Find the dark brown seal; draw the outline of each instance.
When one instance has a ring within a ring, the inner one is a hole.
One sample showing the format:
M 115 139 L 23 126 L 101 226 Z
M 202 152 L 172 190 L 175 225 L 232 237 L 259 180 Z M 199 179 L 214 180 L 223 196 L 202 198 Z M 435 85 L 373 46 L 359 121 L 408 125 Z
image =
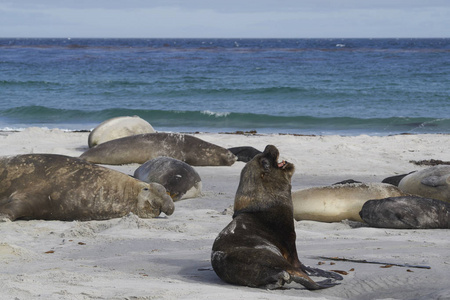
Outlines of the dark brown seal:
M 224 281 L 233 284 L 274 289 L 281 287 L 286 283 L 293 281 L 301 284 L 311 290 L 324 288 L 336 285 L 332 279 L 328 279 L 322 282 L 314 282 L 307 274 L 338 279 L 343 279 L 339 274 L 306 267 L 299 261 L 295 244 L 296 238 L 293 215 L 293 206 L 291 196 L 291 178 L 294 172 L 294 165 L 286 162 L 277 163 L 279 152 L 275 146 L 268 145 L 262 154 L 255 156 L 242 170 L 238 189 L 235 197 L 234 208 L 235 212 L 231 223 L 223 229 L 214 242 L 212 249 L 211 260 L 214 271 Z
M 149 184 L 138 180 L 120 172 L 85 162 L 79 159 L 60 155 L 46 154 L 30 154 L 0 158 L 0 220 L 30 219 L 61 220 L 101 220 L 119 217 L 123 216 L 131 212 L 142 218 L 150 218 L 158 216 L 162 212 L 169 216 L 174 210 L 174 203 L 162 185 L 155 183 Z
M 151 159 L 161 156 L 171 157 L 185 162 L 194 166 L 228 166 L 233 164 L 237 159 L 235 155 L 228 150 L 219 146 L 205 141 L 190 135 L 171 133 L 149 133 L 120 138 L 100 144 L 84 152 L 80 157 L 86 161 L 94 163 L 116 165 L 134 163 L 138 163 L 142 164 Z

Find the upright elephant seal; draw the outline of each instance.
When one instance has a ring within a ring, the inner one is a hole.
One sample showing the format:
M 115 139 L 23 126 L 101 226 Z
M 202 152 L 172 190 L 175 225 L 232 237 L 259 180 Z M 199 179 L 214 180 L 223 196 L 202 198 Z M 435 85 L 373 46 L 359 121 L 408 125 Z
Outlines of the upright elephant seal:
M 440 200 L 450 202 L 450 165 L 437 165 L 410 174 L 404 177 L 400 182 L 398 186 L 401 190 L 407 193 L 427 198 L 431 198 Z
M 88 144 L 90 148 L 102 143 L 119 138 L 139 134 L 152 133 L 156 132 L 155 131 L 152 126 L 146 121 L 137 116 L 125 116 L 109 119 L 103 122 L 91 131 L 88 138 Z
M 162 211 L 167 215 L 171 215 L 174 210 L 174 203 L 162 185 L 155 183 L 149 184 L 138 180 L 120 172 L 88 163 L 79 159 L 60 155 L 46 154 L 30 154 L 0 158 L 0 219 L 6 220 L 27 219 L 66 220 L 100 220 L 121 217 L 131 212 L 142 218 L 150 218 L 159 216 Z
M 306 267 L 299 261 L 296 248 L 296 236 L 293 217 L 293 210 L 291 196 L 291 178 L 294 172 L 294 165 L 286 162 L 277 163 L 279 152 L 275 146 L 268 145 L 263 152 L 246 164 L 241 173 L 239 185 L 235 196 L 233 220 L 223 229 L 215 240 L 212 248 L 211 261 L 214 271 L 224 281 L 232 284 L 273 289 L 282 287 L 285 283 L 296 282 L 311 290 L 320 289 L 336 285 L 332 279 L 328 279 L 322 282 L 314 282 L 306 273 L 342 280 L 342 276 L 331 272 Z
M 406 196 L 402 197 L 395 197 L 377 200 L 369 200 L 364 204 L 360 213 L 362 219 L 371 226 L 383 228 L 406 229 L 450 229 L 450 203 L 444 201 L 414 196 Z
M 356 221 L 363 222 L 359 214 L 362 207 L 365 202 L 372 199 L 380 199 L 390 197 L 401 196 L 406 194 L 393 185 L 380 183 L 348 183 L 329 186 L 317 187 L 310 188 L 293 192 L 292 195 L 294 210 L 294 217 L 297 221 L 304 220 L 309 220 L 325 222 L 339 222 L 346 219 Z
M 228 150 L 215 144 L 209 143 L 198 138 L 190 135 L 171 133 L 151 133 L 147 134 L 135 135 L 106 142 L 88 150 L 79 157 L 93 163 L 116 165 L 124 164 L 137 163 L 142 164 L 151 159 L 161 156 L 171 157 L 185 162 L 194 166 L 228 166 L 233 164 L 236 160 L 236 156 Z
M 174 201 L 177 201 L 181 199 L 194 198 L 201 194 L 202 186 L 201 178 L 194 168 L 186 163 L 176 159 L 168 157 L 158 157 L 148 161 L 135 170 L 134 177 L 145 182 L 155 182 L 164 186 Z

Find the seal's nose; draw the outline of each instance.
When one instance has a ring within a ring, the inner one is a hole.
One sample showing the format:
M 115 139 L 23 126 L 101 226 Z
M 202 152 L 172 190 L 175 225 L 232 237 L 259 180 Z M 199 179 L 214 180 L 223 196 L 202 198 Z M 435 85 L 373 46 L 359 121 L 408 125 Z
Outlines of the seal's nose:
M 170 196 L 166 194 L 163 200 L 163 204 L 161 208 L 161 211 L 165 213 L 168 216 L 172 215 L 175 209 L 175 206 L 173 200 Z

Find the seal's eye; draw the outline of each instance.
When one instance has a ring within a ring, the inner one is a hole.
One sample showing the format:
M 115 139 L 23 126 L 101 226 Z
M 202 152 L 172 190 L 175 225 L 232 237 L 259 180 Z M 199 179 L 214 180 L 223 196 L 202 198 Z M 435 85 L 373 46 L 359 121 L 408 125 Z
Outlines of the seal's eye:
M 270 168 L 270 161 L 268 159 L 264 158 L 261 159 L 261 164 L 263 168 L 266 172 L 268 172 Z
M 150 189 L 146 188 L 143 188 L 144 191 L 148 191 Z

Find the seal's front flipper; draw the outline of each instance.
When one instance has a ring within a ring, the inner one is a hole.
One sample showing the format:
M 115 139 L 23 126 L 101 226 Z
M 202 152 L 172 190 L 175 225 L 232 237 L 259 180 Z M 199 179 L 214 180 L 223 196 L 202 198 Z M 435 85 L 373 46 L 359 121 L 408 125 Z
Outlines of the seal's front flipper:
M 303 265 L 302 266 L 302 270 L 308 274 L 310 276 L 315 276 L 319 277 L 332 278 L 336 280 L 343 280 L 343 277 L 337 273 L 336 272 L 321 270 L 323 269 L 314 268 Z
M 26 193 L 13 192 L 10 196 L 5 203 L 0 206 L 0 221 L 6 221 L 8 220 L 13 221 L 19 218 L 23 218 L 32 215 L 32 208 L 28 199 L 27 201 L 29 195 Z
M 11 220 L 10 216 L 6 214 L 0 212 L 0 222 L 10 222 Z
M 446 175 L 448 176 L 430 176 L 422 179 L 421 182 L 424 185 L 434 187 L 443 186 L 447 186 L 450 179 L 450 175 Z
M 289 283 L 292 281 L 291 276 L 288 272 L 284 271 L 281 272 L 263 281 L 269 282 L 273 282 L 272 283 L 266 284 L 265 287 L 267 289 L 271 289 L 269 290 L 281 288 L 285 283 Z

